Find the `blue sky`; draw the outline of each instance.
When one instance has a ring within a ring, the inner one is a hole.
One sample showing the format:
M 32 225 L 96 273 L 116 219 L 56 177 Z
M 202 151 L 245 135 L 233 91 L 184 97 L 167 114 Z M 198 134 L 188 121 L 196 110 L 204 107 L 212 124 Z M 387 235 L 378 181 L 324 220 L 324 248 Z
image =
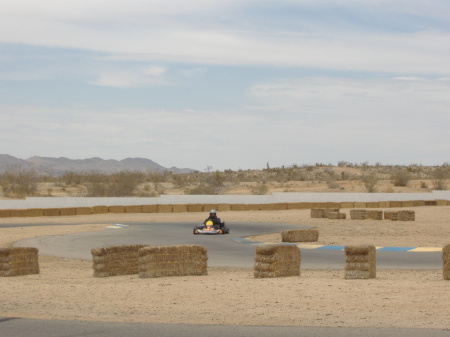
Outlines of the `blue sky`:
M 397 164 L 439 165 L 450 161 L 450 2 L 446 0 L 279 0 L 275 1 L 233 0 L 216 1 L 92 0 L 66 1 L 2 0 L 0 9 L 0 152 L 24 159 L 32 156 L 119 159 L 134 157 L 149 158 L 166 167 L 187 167 L 203 171 L 208 167 L 215 169 L 256 169 L 293 164 L 336 163 L 340 161 Z

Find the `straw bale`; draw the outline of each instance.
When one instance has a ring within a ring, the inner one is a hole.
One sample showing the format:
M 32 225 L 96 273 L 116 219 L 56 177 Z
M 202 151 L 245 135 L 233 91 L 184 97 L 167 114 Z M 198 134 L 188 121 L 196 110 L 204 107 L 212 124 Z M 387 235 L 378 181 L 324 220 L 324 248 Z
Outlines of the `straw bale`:
M 360 246 L 346 246 L 344 250 L 345 254 L 345 279 L 367 279 L 376 277 L 376 250 L 375 246 L 371 245 L 362 245 Z
M 325 217 L 325 213 L 324 209 L 314 209 L 316 208 L 312 209 L 311 210 L 310 214 L 311 218 L 323 218 Z
M 443 268 L 443 279 L 446 280 L 450 280 L 450 244 L 444 246 L 442 250 Z
M 311 209 L 312 203 L 308 202 L 298 202 L 296 203 L 287 203 L 287 208 L 290 209 Z
M 402 210 L 397 212 L 397 217 L 399 221 L 415 221 L 415 211 L 409 210 Z
M 173 205 L 163 204 L 158 204 L 157 207 L 157 213 L 172 213 L 173 211 Z
M 414 201 L 402 201 L 402 207 L 414 207 Z
M 202 211 L 204 212 L 208 212 L 213 209 L 216 210 L 217 210 L 218 206 L 218 204 L 214 203 L 215 204 L 209 203 L 201 205 L 203 206 Z
M 296 245 L 266 245 L 264 246 L 257 246 L 256 251 L 254 269 L 254 278 L 260 278 L 294 276 L 300 276 L 300 268 L 301 256 L 300 251 Z
M 38 248 L 26 247 L 15 247 L 11 248 L 0 248 L 0 276 L 3 277 L 19 276 L 22 275 L 39 274 L 38 252 Z
M 413 201 L 413 203 L 414 207 L 423 206 L 425 206 L 425 201 L 423 200 L 417 200 Z
M 400 201 L 390 201 L 390 207 L 393 208 L 398 208 L 402 207 L 402 202 Z
M 142 213 L 142 209 L 141 205 L 126 205 L 128 206 L 124 206 L 124 212 L 127 213 Z
M 157 205 L 141 205 L 141 212 L 144 213 L 156 213 L 157 211 Z
M 364 202 L 354 202 L 354 208 L 366 208 L 366 203 Z
M 71 207 L 67 208 L 60 208 L 60 215 L 63 216 L 71 216 L 76 215 L 76 208 L 74 207 Z
M 380 201 L 379 203 L 379 207 L 382 208 L 390 208 L 391 206 L 391 202 L 389 201 Z
M 448 201 L 446 200 L 436 200 L 437 206 L 446 206 L 448 205 Z
M 11 210 L 9 209 L 0 209 L 0 218 L 9 217 L 11 216 Z
M 89 215 L 93 214 L 93 207 L 77 207 L 76 210 L 76 215 Z
M 125 207 L 121 205 L 114 205 L 112 206 L 108 206 L 108 213 L 124 213 L 125 211 Z
M 11 209 L 10 212 L 10 216 L 13 217 L 28 217 L 28 209 Z
M 231 210 L 231 205 L 229 204 L 218 204 L 217 206 L 217 210 L 218 212 L 229 211 Z
M 350 210 L 350 218 L 353 220 L 364 220 L 365 218 L 366 210 L 364 209 L 354 209 Z
M 150 278 L 168 276 L 174 276 L 207 275 L 207 251 L 206 247 L 198 245 L 180 245 L 176 246 L 148 246 L 139 250 L 139 277 L 144 278 Z
M 383 212 L 380 210 L 368 210 L 365 212 L 364 219 L 381 220 L 383 219 Z
M 341 202 L 340 204 L 340 208 L 354 208 L 354 203 L 352 202 Z
M 260 210 L 265 211 L 273 210 L 274 208 L 273 204 L 269 203 L 270 204 L 260 204 Z
M 28 216 L 31 217 L 36 217 L 43 216 L 44 214 L 43 209 L 41 208 L 31 208 L 33 209 L 28 209 Z
M 397 221 L 398 219 L 398 212 L 392 211 L 384 211 L 384 219 L 386 220 Z
M 340 202 L 327 202 L 326 204 L 326 208 L 331 209 L 339 209 L 340 207 Z
M 102 277 L 137 274 L 139 273 L 139 265 L 138 261 L 139 253 L 139 249 L 145 247 L 145 245 L 129 245 L 127 246 L 112 246 L 93 249 L 91 251 L 93 258 L 94 277 Z
M 366 204 L 366 208 L 378 208 L 380 207 L 379 202 L 367 202 Z
M 203 205 L 201 204 L 188 204 L 187 207 L 187 211 L 190 212 L 203 212 Z
M 282 238 L 282 242 L 314 242 L 318 241 L 319 235 L 319 231 L 316 229 L 301 229 L 299 230 L 290 230 L 282 231 L 281 234 Z
M 426 200 L 425 202 L 425 206 L 437 206 L 437 201 L 435 200 Z
M 248 211 L 259 211 L 260 209 L 260 205 L 258 204 L 245 204 L 245 210 Z
M 187 206 L 189 205 L 186 204 L 174 204 L 173 207 L 173 213 L 180 213 L 187 212 L 188 210 Z
M 108 213 L 108 206 L 102 205 L 98 206 L 93 206 L 92 209 L 92 214 L 99 214 Z
M 47 209 L 43 209 L 43 212 L 44 216 L 59 216 L 60 214 L 60 209 L 58 208 L 45 208 Z
M 274 203 L 273 205 L 273 209 L 276 210 L 287 210 L 287 203 Z
M 245 205 L 243 204 L 230 204 L 230 210 L 233 211 L 245 211 Z
M 327 214 L 327 218 L 330 219 L 346 219 L 346 213 L 336 212 L 330 212 Z

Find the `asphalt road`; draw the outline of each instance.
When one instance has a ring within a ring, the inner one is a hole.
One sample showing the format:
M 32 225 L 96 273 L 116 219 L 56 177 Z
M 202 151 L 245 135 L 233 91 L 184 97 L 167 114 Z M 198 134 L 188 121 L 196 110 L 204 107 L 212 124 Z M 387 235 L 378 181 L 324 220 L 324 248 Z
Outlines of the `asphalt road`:
M 206 246 L 208 250 L 208 267 L 224 267 L 253 268 L 255 252 L 255 245 L 242 238 L 258 234 L 279 232 L 283 230 L 307 228 L 303 226 L 271 223 L 226 223 L 231 230 L 230 234 L 222 235 L 193 235 L 192 230 L 196 223 L 186 222 L 184 223 L 133 223 L 124 228 L 82 233 L 32 238 L 20 241 L 15 246 L 25 246 L 38 248 L 41 254 L 71 258 L 92 259 L 91 249 L 114 245 L 127 245 L 136 244 L 159 245 L 197 244 Z M 442 268 L 441 252 L 403 252 L 377 251 L 377 269 L 438 269 Z M 307 249 L 301 249 L 302 260 L 300 268 L 309 269 L 344 269 L 344 251 L 332 249 L 327 250 Z

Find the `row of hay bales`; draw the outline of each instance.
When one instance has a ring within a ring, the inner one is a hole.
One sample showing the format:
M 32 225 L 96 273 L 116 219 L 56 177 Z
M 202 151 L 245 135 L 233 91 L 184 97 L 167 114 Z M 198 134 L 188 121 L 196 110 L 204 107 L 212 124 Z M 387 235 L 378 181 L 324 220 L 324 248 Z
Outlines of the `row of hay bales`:
M 94 277 L 102 277 L 137 274 L 142 278 L 170 277 L 175 276 L 207 275 L 207 247 L 196 245 L 160 246 L 130 245 L 128 246 L 114 246 L 97 249 L 92 249 Z M 270 244 L 256 247 L 254 274 L 254 278 L 268 278 L 294 276 L 300 276 L 301 252 L 297 245 L 280 245 Z M 35 274 L 39 274 L 38 249 L 29 247 L 18 247 L 14 248 L 0 248 L 0 277 L 6 277 Z M 345 258 L 344 277 L 348 279 L 370 279 L 376 277 L 376 248 L 372 245 L 360 245 L 344 247 Z M 443 267 L 443 280 L 450 280 L 450 244 L 443 247 L 442 251 Z
M 350 212 L 350 218 L 353 220 L 364 220 L 368 219 L 375 220 L 383 220 L 383 213 L 385 220 L 397 221 L 415 221 L 415 211 L 409 210 L 389 211 L 385 211 L 369 209 L 351 209 Z M 339 209 L 311 209 L 311 218 L 317 218 L 340 219 L 346 219 L 346 213 L 341 213 Z
M 159 246 L 137 245 L 130 245 L 126 246 L 113 246 L 96 249 L 92 249 L 94 277 L 105 277 L 123 275 L 139 274 L 139 278 L 151 278 L 167 276 L 178 276 L 207 275 L 207 251 L 204 246 L 194 245 Z
M 328 202 L 314 203 L 308 202 L 286 203 L 250 204 L 173 204 L 135 205 L 123 206 L 119 205 L 109 206 L 104 205 L 89 207 L 44 208 L 18 209 L 0 209 L 0 218 L 13 217 L 63 216 L 86 215 L 109 213 L 169 213 L 192 212 L 205 212 L 211 209 L 215 209 L 220 212 L 229 211 L 262 211 L 281 210 L 304 209 L 327 209 L 327 215 L 334 219 L 340 219 L 345 218 L 345 213 L 339 213 L 339 208 L 395 208 L 425 206 L 446 206 L 450 205 L 450 201 L 444 200 L 431 200 L 429 201 L 396 201 L 374 202 Z

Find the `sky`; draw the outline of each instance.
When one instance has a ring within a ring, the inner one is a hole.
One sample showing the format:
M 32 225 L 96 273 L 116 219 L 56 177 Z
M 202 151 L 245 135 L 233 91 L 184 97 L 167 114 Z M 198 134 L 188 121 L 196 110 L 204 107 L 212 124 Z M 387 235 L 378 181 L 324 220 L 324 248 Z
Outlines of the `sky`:
M 321 163 L 336 164 L 340 161 L 363 163 L 440 165 L 450 162 L 450 0 L 220 0 L 129 0 L 125 1 L 111 0 L 0 0 L 0 153 L 24 159 L 34 156 L 85 159 L 95 157 L 120 160 L 130 157 L 148 158 L 163 166 L 203 170 L 249 169 Z

